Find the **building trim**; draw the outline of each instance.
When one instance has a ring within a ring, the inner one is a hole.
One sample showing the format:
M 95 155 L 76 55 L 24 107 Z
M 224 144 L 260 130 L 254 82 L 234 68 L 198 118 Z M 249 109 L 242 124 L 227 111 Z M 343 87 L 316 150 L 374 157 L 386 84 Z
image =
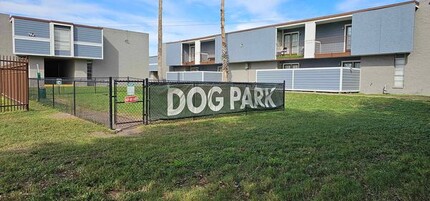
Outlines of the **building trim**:
M 15 22 L 14 18 L 9 19 L 11 20 L 12 26 L 12 51 L 14 55 L 16 55 L 16 51 L 14 50 L 16 50 L 15 41 Z
M 62 57 L 66 58 L 70 58 L 74 57 L 74 32 L 73 25 L 71 24 L 66 24 L 54 22 L 52 22 L 49 24 L 50 28 L 50 39 L 51 43 L 50 44 L 51 52 L 51 56 Z M 55 27 L 56 25 L 70 27 L 70 56 L 64 55 L 56 55 L 55 52 Z
M 14 36 L 14 39 L 27 40 L 34 41 L 49 42 L 51 41 L 50 38 L 33 37 L 26 36 Z
M 103 44 L 101 43 L 83 42 L 79 41 L 75 41 L 74 44 L 75 45 L 79 45 L 92 46 L 99 47 L 103 47 Z
M 13 15 L 9 18 L 14 19 L 20 19 L 34 21 L 45 22 L 52 23 L 63 24 L 82 27 L 98 29 L 103 29 L 102 27 L 92 26 L 79 24 L 75 24 L 70 22 L 57 21 L 53 20 L 48 20 L 36 18 L 27 17 L 19 16 L 15 16 Z

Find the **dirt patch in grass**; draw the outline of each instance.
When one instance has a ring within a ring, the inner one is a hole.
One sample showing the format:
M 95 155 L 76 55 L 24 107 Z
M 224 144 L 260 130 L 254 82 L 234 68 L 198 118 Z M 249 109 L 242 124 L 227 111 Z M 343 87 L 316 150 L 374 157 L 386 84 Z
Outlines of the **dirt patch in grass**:
M 95 132 L 90 133 L 90 136 L 98 137 L 103 138 L 109 138 L 117 136 L 111 133 L 99 131 L 97 131 Z
M 57 113 L 50 115 L 50 118 L 57 119 L 76 119 L 78 118 L 70 114 L 58 112 L 59 113 Z

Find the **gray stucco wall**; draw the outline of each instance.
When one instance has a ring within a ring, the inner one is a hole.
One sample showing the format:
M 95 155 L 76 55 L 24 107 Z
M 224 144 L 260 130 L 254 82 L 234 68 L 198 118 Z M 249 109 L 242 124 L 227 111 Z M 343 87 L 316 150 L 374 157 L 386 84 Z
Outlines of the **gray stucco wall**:
M 81 78 L 86 78 L 87 76 L 87 61 L 85 60 L 77 59 L 73 61 L 74 69 L 74 77 Z
M 414 48 L 412 52 L 408 58 L 408 62 L 405 68 L 405 85 L 402 93 L 411 94 L 430 95 L 430 52 L 430 42 L 429 38 L 430 24 L 430 0 L 420 0 L 420 7 L 417 11 L 415 20 L 414 43 Z
M 29 58 L 29 77 L 32 78 L 37 78 L 37 65 L 39 65 L 39 69 L 41 74 L 42 79 L 44 76 L 45 78 L 44 73 L 45 66 L 44 63 L 44 59 L 43 57 L 31 56 Z
M 256 70 L 263 69 L 276 69 L 277 67 L 277 62 L 273 61 L 274 62 L 263 62 L 243 63 L 234 63 L 230 64 L 230 70 L 231 80 L 234 82 L 256 82 Z
M 415 3 L 412 3 L 404 5 L 377 10 L 353 14 L 352 27 L 353 25 L 352 42 L 352 55 L 374 55 L 381 54 L 404 53 L 411 52 L 413 48 L 413 40 L 415 17 Z
M 361 64 L 361 79 L 360 81 L 361 89 L 360 89 L 362 93 L 371 94 L 379 94 L 383 93 L 384 87 L 386 87 L 390 94 L 393 86 L 394 80 L 394 55 L 384 55 L 382 56 L 368 56 L 362 57 Z
M 168 66 L 181 65 L 182 61 L 182 43 L 180 42 L 176 42 L 174 43 L 167 43 L 166 46 L 166 63 Z
M 12 50 L 13 46 L 12 41 L 12 25 L 9 20 L 9 15 L 3 14 L 0 13 L 0 55 L 6 55 L 10 56 L 13 55 L 13 51 Z
M 107 77 L 111 76 L 116 77 L 126 77 L 128 76 L 140 78 L 145 78 L 149 76 L 149 38 L 148 34 L 114 29 L 104 28 L 104 60 L 94 60 L 93 65 L 93 77 Z
M 258 29 L 254 30 L 234 33 L 228 34 L 227 38 L 229 57 L 230 62 L 260 61 L 269 60 L 275 60 L 276 40 L 276 28 L 272 27 L 268 28 Z
M 349 21 L 344 21 L 317 25 L 316 30 L 316 41 L 322 42 L 321 43 L 321 53 L 343 52 L 344 52 L 345 40 L 344 38 L 345 34 L 345 25 L 349 24 L 353 24 L 351 20 L 347 20 Z
M 430 0 L 421 0 L 419 9 L 416 12 L 414 30 L 414 45 L 412 53 L 407 58 L 407 63 L 404 70 L 404 88 L 393 88 L 394 80 L 394 55 L 362 57 L 361 88 L 361 93 L 372 94 L 381 94 L 384 86 L 386 86 L 387 93 L 400 94 L 430 95 L 430 81 L 429 83 L 430 71 L 429 57 L 430 53 L 430 40 L 428 40 L 428 32 L 430 29 Z

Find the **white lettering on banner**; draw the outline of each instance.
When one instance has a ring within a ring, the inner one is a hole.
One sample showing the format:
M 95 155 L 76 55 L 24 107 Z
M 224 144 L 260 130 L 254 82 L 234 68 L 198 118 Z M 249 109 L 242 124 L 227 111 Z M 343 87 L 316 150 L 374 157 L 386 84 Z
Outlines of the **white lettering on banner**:
M 241 91 L 239 87 L 231 87 L 230 90 L 230 109 L 233 110 L 235 109 L 235 105 L 234 107 L 235 102 L 240 101 L 241 97 Z
M 168 113 L 167 111 L 168 116 L 173 116 L 177 115 L 181 113 L 185 107 L 185 96 L 183 91 L 179 89 L 175 88 L 169 88 L 168 91 L 167 101 L 168 103 Z M 179 105 L 177 108 L 174 108 L 173 96 L 174 94 L 178 96 L 180 98 Z
M 215 86 L 210 89 L 206 95 L 205 91 L 200 87 L 193 87 L 186 95 L 181 89 L 175 88 L 168 88 L 167 101 L 168 106 L 167 109 L 167 116 L 173 116 L 181 114 L 187 105 L 188 110 L 194 114 L 198 114 L 204 111 L 206 107 L 215 112 L 221 111 L 225 104 L 225 97 L 223 97 L 223 90 L 219 87 Z M 249 87 L 244 88 L 234 87 L 230 87 L 230 110 L 235 110 L 235 103 L 240 101 L 241 105 L 239 109 L 243 110 L 248 106 L 251 108 L 257 108 L 261 107 L 266 108 L 273 108 L 277 107 L 272 98 L 273 93 L 275 92 L 276 88 L 263 88 L 255 87 L 253 95 Z M 179 99 L 178 106 L 175 108 L 174 96 L 177 96 Z M 195 96 L 201 96 L 196 99 L 200 101 L 198 106 L 195 105 Z M 215 93 L 221 96 L 219 96 L 214 98 Z
M 214 105 L 213 101 L 211 100 L 214 98 L 212 98 L 215 92 L 219 94 L 223 93 L 222 92 L 222 89 L 219 87 L 213 87 L 208 93 L 208 105 L 211 110 L 216 112 L 221 110 L 223 108 L 224 104 L 224 98 L 222 97 L 216 97 L 215 100 L 218 104 L 219 105 Z
M 254 95 L 255 101 L 254 99 L 255 104 L 255 108 L 258 108 L 259 106 L 264 107 L 265 107 L 265 106 L 262 101 L 262 100 L 264 96 L 264 92 L 262 88 L 256 87 L 255 87 L 254 91 Z
M 205 108 L 207 103 L 206 95 L 203 89 L 199 87 L 195 87 L 191 89 L 187 96 L 187 104 L 188 108 L 192 113 L 197 114 L 201 113 Z M 194 103 L 193 98 L 195 94 L 199 94 L 201 97 L 201 103 L 199 107 L 194 106 Z
M 244 93 L 242 99 L 242 104 L 240 108 L 241 109 L 245 109 L 246 105 L 248 105 L 252 108 L 253 108 L 252 99 L 251 93 L 249 87 L 246 87 L 244 91 Z
M 276 107 L 276 106 L 273 101 L 272 98 L 273 92 L 274 92 L 276 88 L 272 88 L 269 93 L 269 88 L 266 88 L 265 91 L 266 92 L 265 96 L 266 96 L 265 100 L 265 104 L 268 109 L 270 107 L 268 103 L 270 102 L 271 106 L 272 107 Z

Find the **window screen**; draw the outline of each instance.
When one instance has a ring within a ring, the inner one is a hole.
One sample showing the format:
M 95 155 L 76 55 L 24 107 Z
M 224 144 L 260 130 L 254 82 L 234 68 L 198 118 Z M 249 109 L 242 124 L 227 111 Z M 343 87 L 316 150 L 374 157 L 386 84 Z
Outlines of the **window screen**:
M 71 28 L 66 26 L 62 26 L 56 25 L 54 27 L 54 33 L 55 51 L 55 55 L 61 55 L 70 56 L 71 48 Z
M 406 59 L 405 55 L 398 55 L 397 57 L 396 55 L 395 62 L 394 79 L 394 87 L 399 88 L 403 88 L 404 86 L 404 70 L 406 63 Z

